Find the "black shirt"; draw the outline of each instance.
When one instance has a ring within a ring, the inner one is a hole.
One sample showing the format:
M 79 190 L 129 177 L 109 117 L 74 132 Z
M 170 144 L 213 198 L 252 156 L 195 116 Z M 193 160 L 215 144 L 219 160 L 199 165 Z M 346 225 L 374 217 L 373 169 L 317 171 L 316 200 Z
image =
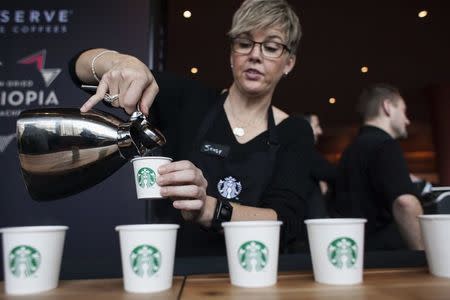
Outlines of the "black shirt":
M 336 166 L 331 163 L 323 157 L 321 153 L 320 154 L 317 150 L 313 152 L 312 159 L 312 163 L 311 176 L 315 182 L 324 181 L 329 185 L 333 186 L 335 182 L 337 170 Z
M 363 126 L 356 138 L 344 152 L 338 166 L 338 173 L 336 183 L 336 195 L 333 205 L 333 210 L 341 217 L 361 217 L 367 219 L 366 229 L 367 237 L 384 229 L 393 223 L 392 205 L 395 199 L 404 194 L 416 195 L 416 191 L 410 179 L 407 165 L 400 144 L 387 133 L 379 128 L 372 126 Z

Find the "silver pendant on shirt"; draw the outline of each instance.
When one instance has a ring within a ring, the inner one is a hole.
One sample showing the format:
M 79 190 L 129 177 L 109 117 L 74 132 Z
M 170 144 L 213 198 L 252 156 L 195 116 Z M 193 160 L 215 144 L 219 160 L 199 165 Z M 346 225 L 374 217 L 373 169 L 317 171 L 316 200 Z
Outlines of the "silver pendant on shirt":
M 245 131 L 244 128 L 240 127 L 234 127 L 233 130 L 233 134 L 236 136 L 241 137 L 245 135 Z

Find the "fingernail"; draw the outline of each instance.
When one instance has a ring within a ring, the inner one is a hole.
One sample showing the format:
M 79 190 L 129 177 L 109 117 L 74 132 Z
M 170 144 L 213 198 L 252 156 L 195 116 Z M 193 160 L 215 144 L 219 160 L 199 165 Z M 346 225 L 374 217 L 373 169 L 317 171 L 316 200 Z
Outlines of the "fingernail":
M 165 172 L 166 171 L 166 167 L 162 166 L 158 168 L 158 171 L 160 174 Z
M 162 196 L 166 196 L 167 190 L 166 188 L 162 188 L 160 189 L 160 193 Z

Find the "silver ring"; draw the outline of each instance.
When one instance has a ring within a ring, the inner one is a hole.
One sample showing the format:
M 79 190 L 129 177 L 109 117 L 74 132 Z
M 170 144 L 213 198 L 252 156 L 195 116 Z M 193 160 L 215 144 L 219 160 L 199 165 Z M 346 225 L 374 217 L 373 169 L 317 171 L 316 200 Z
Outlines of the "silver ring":
M 106 92 L 103 100 L 108 103 L 111 104 L 119 99 L 119 94 L 111 95 L 107 93 Z

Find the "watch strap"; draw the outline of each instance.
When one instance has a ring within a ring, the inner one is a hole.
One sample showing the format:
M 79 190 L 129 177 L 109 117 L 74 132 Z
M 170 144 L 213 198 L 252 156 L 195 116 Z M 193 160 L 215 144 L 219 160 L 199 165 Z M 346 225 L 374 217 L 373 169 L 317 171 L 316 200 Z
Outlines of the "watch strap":
M 233 208 L 229 201 L 222 199 L 217 199 L 217 201 L 213 217 L 211 224 L 211 229 L 215 231 L 221 231 L 222 229 L 221 223 L 230 221 L 232 216 Z

